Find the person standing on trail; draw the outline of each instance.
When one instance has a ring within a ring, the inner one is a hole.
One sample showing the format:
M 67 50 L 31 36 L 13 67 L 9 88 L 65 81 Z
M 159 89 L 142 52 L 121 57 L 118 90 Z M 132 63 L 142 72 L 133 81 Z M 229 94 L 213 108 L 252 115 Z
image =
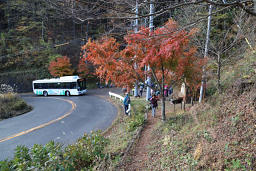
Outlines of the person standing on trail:
M 154 93 L 153 95 L 150 99 L 152 110 L 152 116 L 155 117 L 156 108 L 158 107 L 157 99 L 158 101 L 158 99 L 156 95 Z
M 130 98 L 128 93 L 126 93 L 126 94 L 123 101 L 124 107 L 124 112 L 127 116 L 129 113 L 129 111 L 128 111 L 130 103 Z
M 167 97 L 168 97 L 168 85 L 164 85 L 164 96 Z
M 144 85 L 142 83 L 140 86 L 140 91 L 139 89 L 140 93 L 140 97 L 142 97 Z
M 171 97 L 172 99 L 173 89 L 172 85 L 170 85 L 168 92 L 169 90 L 169 94 Z

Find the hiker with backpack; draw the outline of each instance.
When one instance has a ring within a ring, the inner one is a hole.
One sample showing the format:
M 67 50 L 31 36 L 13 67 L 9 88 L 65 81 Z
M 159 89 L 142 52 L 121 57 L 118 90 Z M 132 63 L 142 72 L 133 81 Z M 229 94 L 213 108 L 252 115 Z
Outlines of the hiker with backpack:
M 128 93 L 126 93 L 126 94 L 123 101 L 124 107 L 124 112 L 127 116 L 129 114 L 130 110 L 129 105 L 130 107 L 130 98 Z
M 156 108 L 158 107 L 158 102 L 157 104 L 158 98 L 155 93 L 154 95 L 153 93 L 153 95 L 150 99 L 152 110 L 152 117 L 155 117 Z

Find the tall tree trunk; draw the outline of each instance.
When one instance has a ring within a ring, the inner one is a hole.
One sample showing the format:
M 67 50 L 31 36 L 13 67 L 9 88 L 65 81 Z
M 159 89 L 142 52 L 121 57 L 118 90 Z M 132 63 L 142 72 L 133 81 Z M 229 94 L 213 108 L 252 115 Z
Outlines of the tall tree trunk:
M 150 3 L 150 12 L 149 23 L 149 27 L 152 32 L 154 28 L 153 20 L 155 18 L 153 17 L 154 11 L 154 0 L 151 0 Z M 150 96 L 151 92 L 151 89 L 148 85 L 147 88 L 146 95 L 146 99 L 147 101 Z M 151 83 L 151 79 L 149 75 L 147 79 L 147 84 L 150 85 Z M 149 72 L 150 68 L 148 65 L 148 70 Z
M 162 120 L 165 121 L 166 120 L 165 111 L 165 98 L 166 97 L 162 96 L 162 109 L 161 107 Z
M 191 104 L 193 107 L 194 102 L 193 101 L 194 94 L 192 92 L 191 99 Z
M 166 120 L 165 111 L 165 103 L 164 88 L 164 78 L 165 80 L 164 75 L 164 69 L 162 65 L 162 106 L 161 110 L 162 120 L 165 121 Z
M 210 37 L 208 36 L 210 36 L 211 24 L 211 19 L 212 9 L 212 5 L 210 5 L 209 8 L 209 13 L 208 11 L 209 16 L 208 19 L 207 32 L 206 39 L 205 48 L 204 57 L 207 57 L 208 55 L 209 41 Z M 205 65 L 203 68 L 202 80 L 201 84 L 200 91 L 199 103 L 201 103 L 203 98 L 204 92 L 205 90 L 204 89 L 206 81 L 205 78 Z
M 222 92 L 221 91 L 220 79 L 221 75 L 220 73 L 221 69 L 221 62 L 220 57 L 220 53 L 218 52 L 217 67 L 218 67 L 217 72 L 217 78 L 218 76 L 217 81 L 217 85 L 218 93 Z
M 138 17 L 137 19 L 138 15 L 138 0 L 136 0 L 136 7 L 135 11 L 136 15 L 135 24 L 134 32 L 137 33 L 138 31 Z M 135 89 L 134 92 L 135 90 L 134 95 L 136 97 L 138 97 L 138 82 L 136 79 L 135 83 L 134 87 L 135 85 Z M 135 63 L 135 69 L 137 69 L 137 65 Z

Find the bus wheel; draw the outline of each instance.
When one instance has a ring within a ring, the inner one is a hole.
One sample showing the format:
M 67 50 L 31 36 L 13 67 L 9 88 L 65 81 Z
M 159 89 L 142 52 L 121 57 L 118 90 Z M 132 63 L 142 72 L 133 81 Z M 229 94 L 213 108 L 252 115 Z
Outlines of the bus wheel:
M 48 94 L 47 91 L 44 91 L 43 93 L 43 97 L 44 95 L 45 97 L 49 95 Z
M 70 92 L 68 91 L 67 90 L 65 94 L 67 95 L 65 96 L 70 96 Z

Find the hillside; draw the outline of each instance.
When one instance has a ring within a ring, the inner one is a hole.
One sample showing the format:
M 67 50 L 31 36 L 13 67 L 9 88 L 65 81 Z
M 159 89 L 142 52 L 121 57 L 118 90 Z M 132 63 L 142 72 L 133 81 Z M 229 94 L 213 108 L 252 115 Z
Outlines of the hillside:
M 150 126 L 145 126 L 145 131 L 142 132 L 142 135 L 130 156 L 126 160 L 126 168 L 131 170 L 137 168 L 144 170 L 167 170 L 171 169 L 178 170 L 252 170 L 256 169 L 256 126 L 256 86 L 255 82 L 256 78 L 255 54 L 251 54 L 240 60 L 234 65 L 227 67 L 229 69 L 223 71 L 223 83 L 226 87 L 221 94 L 215 93 L 212 96 L 208 96 L 202 104 L 197 104 L 185 111 L 179 111 L 175 113 L 169 111 L 167 121 L 163 123 L 157 119 L 152 128 L 152 117 L 148 123 Z M 140 157 L 141 161 L 138 161 L 138 154 L 141 154 L 145 157 Z M 146 141 L 143 148 L 139 147 L 143 142 L 140 141 Z M 239 73 L 239 76 L 235 74 L 233 73 Z M 151 133 L 147 133 L 149 129 Z

